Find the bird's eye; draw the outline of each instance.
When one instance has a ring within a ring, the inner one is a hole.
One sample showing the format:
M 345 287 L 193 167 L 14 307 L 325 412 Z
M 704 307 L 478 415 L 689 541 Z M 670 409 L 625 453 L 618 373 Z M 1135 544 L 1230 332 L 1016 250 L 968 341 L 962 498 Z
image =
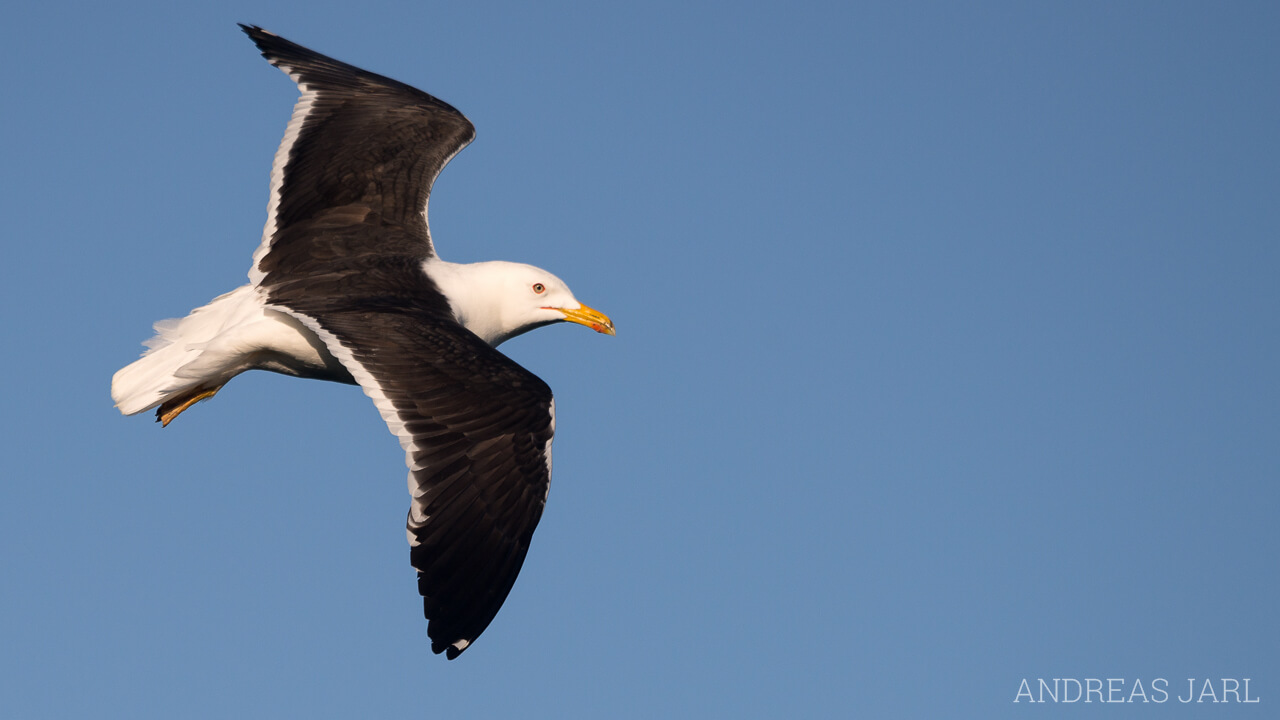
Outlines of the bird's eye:
M 545 286 L 541 283 L 536 283 L 532 285 L 532 290 L 537 294 L 541 294 L 546 290 Z

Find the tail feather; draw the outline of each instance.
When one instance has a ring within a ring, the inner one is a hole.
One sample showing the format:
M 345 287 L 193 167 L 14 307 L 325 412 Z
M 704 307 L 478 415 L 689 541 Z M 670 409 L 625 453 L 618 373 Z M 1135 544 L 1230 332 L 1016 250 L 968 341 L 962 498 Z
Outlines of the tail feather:
M 132 415 L 157 407 L 172 396 L 189 389 L 200 381 L 181 377 L 182 368 L 199 357 L 200 349 L 178 340 L 181 336 L 177 331 L 181 321 L 169 320 L 154 325 L 157 335 L 145 343 L 149 348 L 138 360 L 116 372 L 112 379 L 111 392 L 116 406 L 124 415 Z
M 213 378 L 219 372 L 214 357 L 199 362 L 206 347 L 225 329 L 242 319 L 246 306 L 247 293 L 253 292 L 249 286 L 243 286 L 214 300 L 183 318 L 162 320 L 154 324 L 156 335 L 143 344 L 149 349 L 136 361 L 116 372 L 113 377 L 111 391 L 116 406 L 124 415 L 132 415 L 150 410 L 213 380 L 225 382 L 225 378 Z

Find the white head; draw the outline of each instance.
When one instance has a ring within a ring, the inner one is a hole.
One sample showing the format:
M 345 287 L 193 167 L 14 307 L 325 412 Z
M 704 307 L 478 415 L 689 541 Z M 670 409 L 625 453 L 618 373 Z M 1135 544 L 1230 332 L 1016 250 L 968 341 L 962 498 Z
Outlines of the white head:
M 540 326 L 567 321 L 584 325 L 602 333 L 614 335 L 613 323 L 609 318 L 577 301 L 565 283 L 549 272 L 529 265 L 499 261 L 468 264 L 454 264 L 437 260 L 426 265 L 427 273 L 449 300 L 459 322 L 493 346 Z

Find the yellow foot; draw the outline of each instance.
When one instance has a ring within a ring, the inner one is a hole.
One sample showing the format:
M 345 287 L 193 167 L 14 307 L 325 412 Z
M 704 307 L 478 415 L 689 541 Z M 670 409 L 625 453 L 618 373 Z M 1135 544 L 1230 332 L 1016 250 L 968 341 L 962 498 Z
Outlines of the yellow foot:
M 187 394 L 174 397 L 162 404 L 157 410 L 157 421 L 162 422 L 162 427 L 167 425 L 181 413 L 196 403 L 212 397 L 220 390 L 222 386 L 210 388 L 199 386 Z

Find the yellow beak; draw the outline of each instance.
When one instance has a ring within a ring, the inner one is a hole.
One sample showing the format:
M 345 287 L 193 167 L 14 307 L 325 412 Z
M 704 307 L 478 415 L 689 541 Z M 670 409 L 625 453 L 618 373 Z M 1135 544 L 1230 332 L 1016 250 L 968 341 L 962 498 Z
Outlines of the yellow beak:
M 600 333 L 611 335 L 616 335 L 612 320 L 602 313 L 589 307 L 583 305 L 577 309 L 572 309 L 555 308 L 565 315 L 566 321 L 584 325 Z

